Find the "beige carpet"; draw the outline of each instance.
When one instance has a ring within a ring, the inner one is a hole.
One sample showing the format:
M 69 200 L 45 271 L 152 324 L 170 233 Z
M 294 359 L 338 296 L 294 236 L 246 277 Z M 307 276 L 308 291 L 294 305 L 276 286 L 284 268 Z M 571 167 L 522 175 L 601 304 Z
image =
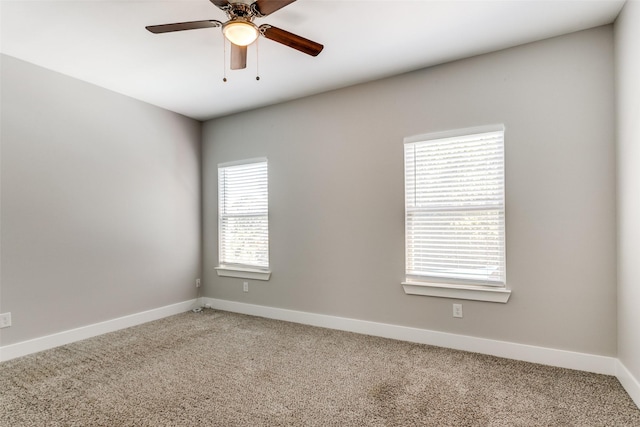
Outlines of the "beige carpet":
M 530 364 L 481 355 L 318 328 L 206 309 L 203 313 L 190 312 L 0 364 L 0 426 L 426 426 L 640 426 L 640 412 L 614 377 Z

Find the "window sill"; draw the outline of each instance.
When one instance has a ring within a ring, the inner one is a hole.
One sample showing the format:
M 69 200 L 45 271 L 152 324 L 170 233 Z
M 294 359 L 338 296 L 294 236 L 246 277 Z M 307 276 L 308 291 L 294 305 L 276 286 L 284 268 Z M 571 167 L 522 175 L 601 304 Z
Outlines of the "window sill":
M 444 284 L 440 283 L 414 282 L 401 282 L 406 294 L 470 300 L 485 301 L 489 302 L 506 303 L 511 295 L 511 290 L 504 288 L 495 288 L 465 285 Z
M 217 272 L 218 276 L 228 277 L 243 278 L 247 279 L 267 281 L 270 279 L 271 271 L 255 269 L 235 267 L 214 267 Z

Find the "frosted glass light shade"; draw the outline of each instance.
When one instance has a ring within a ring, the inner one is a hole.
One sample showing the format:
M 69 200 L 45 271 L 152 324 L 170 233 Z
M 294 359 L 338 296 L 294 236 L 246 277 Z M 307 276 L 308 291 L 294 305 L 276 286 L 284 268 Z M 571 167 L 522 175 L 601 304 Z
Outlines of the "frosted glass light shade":
M 225 37 L 232 43 L 239 46 L 246 46 L 254 42 L 258 36 L 258 31 L 256 27 L 249 22 L 243 21 L 233 21 L 225 24 L 224 25 L 222 30 Z

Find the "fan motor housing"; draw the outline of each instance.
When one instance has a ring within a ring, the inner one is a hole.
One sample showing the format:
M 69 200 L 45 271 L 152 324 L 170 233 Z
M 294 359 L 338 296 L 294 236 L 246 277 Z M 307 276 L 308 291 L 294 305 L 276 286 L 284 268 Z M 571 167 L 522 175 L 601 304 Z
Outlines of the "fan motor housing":
M 253 21 L 256 15 L 254 10 L 250 5 L 243 3 L 230 3 L 228 8 L 226 12 L 230 20 L 233 20 L 238 18 L 243 19 L 249 22 Z

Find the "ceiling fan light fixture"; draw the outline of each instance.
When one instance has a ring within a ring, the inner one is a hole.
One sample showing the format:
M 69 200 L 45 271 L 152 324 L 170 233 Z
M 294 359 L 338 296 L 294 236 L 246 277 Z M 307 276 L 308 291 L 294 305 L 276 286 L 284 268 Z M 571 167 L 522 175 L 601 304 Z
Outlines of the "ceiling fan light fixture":
M 250 22 L 243 20 L 233 20 L 224 24 L 222 30 L 225 37 L 232 43 L 238 46 L 248 46 L 256 40 L 259 34 L 259 31 L 255 25 Z

